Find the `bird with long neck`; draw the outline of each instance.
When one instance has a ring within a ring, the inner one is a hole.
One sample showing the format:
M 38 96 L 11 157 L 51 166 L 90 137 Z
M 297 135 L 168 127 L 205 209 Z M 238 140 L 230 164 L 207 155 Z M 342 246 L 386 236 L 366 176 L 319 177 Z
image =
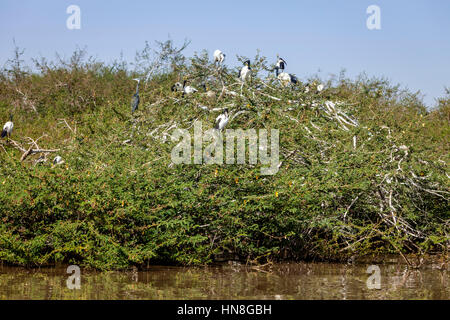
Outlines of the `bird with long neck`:
M 134 99 L 132 106 L 132 113 L 134 113 L 138 108 L 140 101 L 139 93 L 139 89 L 140 79 L 136 78 L 137 79 L 132 79 L 137 82 L 136 91 L 137 92 L 133 95 Z

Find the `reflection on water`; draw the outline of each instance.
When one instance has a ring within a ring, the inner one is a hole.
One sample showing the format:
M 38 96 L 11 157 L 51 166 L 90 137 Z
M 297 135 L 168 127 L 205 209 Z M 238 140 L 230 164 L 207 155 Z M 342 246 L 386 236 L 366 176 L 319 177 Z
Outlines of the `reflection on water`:
M 65 268 L 27 269 L 0 266 L 0 299 L 446 299 L 450 299 L 449 271 L 439 269 L 433 264 L 422 266 L 420 270 L 408 270 L 404 264 L 396 263 L 379 265 L 381 272 L 381 289 L 368 289 L 366 282 L 369 276 L 366 271 L 369 264 L 352 265 L 325 263 L 295 263 L 276 264 L 270 269 L 257 269 L 234 264 L 202 268 L 164 267 L 158 266 L 152 267 L 145 271 L 123 272 L 105 272 L 81 271 L 81 290 L 69 290 L 66 285 L 68 275 Z

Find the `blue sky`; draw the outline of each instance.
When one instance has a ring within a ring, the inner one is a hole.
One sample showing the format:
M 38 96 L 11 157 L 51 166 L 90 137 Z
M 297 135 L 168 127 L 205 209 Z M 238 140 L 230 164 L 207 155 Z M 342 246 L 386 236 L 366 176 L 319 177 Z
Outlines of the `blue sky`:
M 424 100 L 430 106 L 434 105 L 434 99 L 444 94 L 444 87 L 450 87 L 450 0 L 444 0 L 360 0 L 236 1 L 202 0 L 136 1 L 41 0 L 0 0 L 0 65 L 13 55 L 13 37 L 19 46 L 26 49 L 25 58 L 41 56 L 54 59 L 56 51 L 68 57 L 76 47 L 86 47 L 91 55 L 108 62 L 118 58 L 122 51 L 126 60 L 132 61 L 136 51 L 144 47 L 145 41 L 166 40 L 169 36 L 178 44 L 186 38 L 193 40 L 186 54 L 206 49 L 211 53 L 218 48 L 227 53 L 227 64 L 236 65 L 236 54 L 252 57 L 259 48 L 262 54 L 274 60 L 278 52 L 288 63 L 288 72 L 294 73 L 302 80 L 316 73 L 325 78 L 346 68 L 348 76 L 354 77 L 364 71 L 370 76 L 385 76 L 390 80 L 414 91 L 420 90 L 425 96 Z M 70 30 L 66 28 L 67 13 L 66 8 L 73 3 L 81 8 L 81 30 Z M 369 5 L 378 5 L 381 10 L 381 30 L 367 30 L 366 23 L 368 16 L 366 10 Z

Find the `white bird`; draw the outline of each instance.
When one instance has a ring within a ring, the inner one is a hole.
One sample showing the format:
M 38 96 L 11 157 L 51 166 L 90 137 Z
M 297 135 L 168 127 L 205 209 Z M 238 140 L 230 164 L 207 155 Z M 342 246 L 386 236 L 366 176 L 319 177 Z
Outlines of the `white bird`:
M 10 121 L 6 122 L 4 126 L 1 134 L 1 138 L 8 137 L 9 139 L 13 131 L 14 125 L 12 121 L 14 116 L 10 115 Z
M 324 85 L 322 84 L 315 85 L 317 84 L 317 81 L 315 80 L 311 83 L 307 83 L 305 87 L 305 93 L 307 93 L 311 91 L 314 87 L 316 88 L 315 93 L 317 94 L 321 92 L 324 88 Z
M 219 115 L 216 119 L 214 128 L 217 130 L 222 131 L 228 122 L 229 121 L 228 108 L 225 108 L 223 114 Z
M 277 61 L 275 69 L 276 71 L 276 75 L 277 77 L 280 69 L 283 73 L 286 65 L 287 67 L 287 64 L 285 60 L 277 55 L 278 60 Z
M 62 164 L 64 161 L 63 161 L 61 156 L 56 156 L 53 161 L 53 164 L 56 165 Z
M 239 72 L 238 78 L 239 77 L 243 83 L 251 77 L 251 73 L 250 60 L 248 60 L 244 62 L 244 65 Z
M 189 94 L 187 95 L 194 93 L 198 91 L 197 89 L 191 86 L 186 86 L 187 80 L 184 80 L 183 85 L 183 97 L 185 94 Z
M 279 74 L 278 74 L 277 78 L 282 84 L 286 86 L 289 84 L 296 84 L 298 80 L 297 79 L 295 75 L 290 74 L 283 72 Z
M 221 50 L 217 49 L 216 51 L 215 49 L 214 56 L 214 63 L 219 63 L 220 66 L 224 61 L 226 56 Z

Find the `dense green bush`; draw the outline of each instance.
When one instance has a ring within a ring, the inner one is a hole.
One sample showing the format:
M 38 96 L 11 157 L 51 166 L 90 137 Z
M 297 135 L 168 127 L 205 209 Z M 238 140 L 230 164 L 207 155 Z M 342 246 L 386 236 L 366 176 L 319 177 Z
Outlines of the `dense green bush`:
M 240 259 L 252 263 L 286 259 L 293 260 L 305 259 L 338 260 L 387 252 L 408 253 L 446 252 L 449 244 L 448 168 L 449 104 L 448 91 L 435 110 L 428 111 L 416 94 L 404 91 L 382 79 L 371 79 L 366 76 L 353 80 L 342 77 L 329 80 L 324 91 L 305 93 L 303 84 L 284 88 L 273 77 L 265 77 L 264 72 L 272 68 L 260 54 L 253 59 L 254 70 L 259 76 L 243 88 L 242 97 L 236 78 L 237 71 L 225 67 L 219 72 L 204 52 L 188 60 L 170 43 L 159 43 L 159 51 L 152 55 L 149 45 L 138 56 L 134 71 L 123 61 L 109 65 L 85 58 L 83 51 L 77 51 L 69 61 L 36 61 L 37 73 L 33 73 L 18 63 L 13 63 L 0 74 L 0 119 L 7 119 L 10 112 L 14 114 L 15 130 L 11 141 L 2 141 L 0 152 L 0 260 L 6 263 L 33 266 L 57 263 L 75 263 L 102 269 L 126 268 L 131 265 L 144 266 L 150 263 L 203 264 L 222 259 Z M 233 114 L 241 112 L 227 127 L 247 129 L 280 129 L 280 171 L 274 176 L 260 176 L 260 165 L 172 165 L 170 154 L 174 145 L 169 136 L 174 127 L 192 129 L 193 120 L 200 120 L 211 129 L 216 116 L 227 106 Z M 188 78 L 199 90 L 202 83 L 217 95 L 209 99 L 202 90 L 190 97 L 170 92 L 172 83 Z M 129 113 L 136 75 L 147 80 L 141 83 L 141 106 L 133 116 Z M 323 106 L 332 100 L 342 113 L 359 123 L 355 126 L 342 123 Z M 21 161 L 24 151 L 38 146 L 43 149 L 60 149 L 55 153 L 32 154 Z M 56 154 L 61 155 L 66 163 L 55 166 L 51 162 Z M 219 110 L 207 112 L 198 105 Z M 232 96 L 227 90 L 239 93 Z

